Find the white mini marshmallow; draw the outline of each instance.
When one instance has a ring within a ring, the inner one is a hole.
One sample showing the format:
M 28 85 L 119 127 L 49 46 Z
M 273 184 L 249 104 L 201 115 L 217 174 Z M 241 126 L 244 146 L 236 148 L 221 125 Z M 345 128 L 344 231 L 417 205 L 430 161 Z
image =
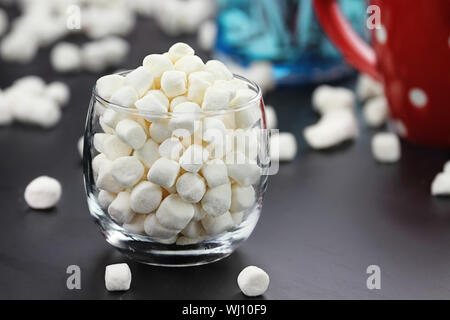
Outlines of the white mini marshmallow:
M 272 160 L 285 161 L 291 161 L 295 159 L 297 152 L 298 147 L 297 146 L 297 142 L 295 137 L 292 133 L 286 132 L 282 132 L 277 135 L 271 136 L 270 143 L 270 152 Z
M 256 82 L 261 88 L 264 93 L 271 90 L 275 87 L 276 83 L 273 74 L 273 66 L 271 62 L 267 61 L 254 61 L 249 67 L 244 74 L 247 78 Z
M 134 155 L 138 157 L 140 161 L 142 161 L 147 168 L 148 168 L 152 167 L 153 163 L 160 157 L 159 155 L 158 148 L 159 148 L 158 144 L 153 141 L 152 139 L 148 139 L 143 146 L 139 149 L 135 150 Z
M 387 99 L 383 96 L 379 96 L 370 99 L 364 104 L 363 109 L 363 116 L 367 124 L 371 127 L 376 128 L 381 126 L 385 124 L 389 115 Z
M 128 223 L 132 220 L 134 216 L 134 212 L 130 209 L 130 194 L 127 190 L 122 192 L 118 193 L 116 198 L 112 202 L 108 208 L 108 212 L 113 220 L 120 224 Z
M 167 121 L 162 120 L 157 122 L 152 122 L 149 128 L 149 132 L 151 137 L 154 141 L 158 143 L 162 143 L 165 140 L 170 137 L 172 132 L 171 131 L 168 125 Z
M 216 216 L 206 215 L 201 221 L 202 225 L 208 235 L 217 235 L 229 230 L 233 228 L 234 226 L 235 225 L 230 213 L 228 211 L 223 214 L 219 216 L 214 217 Z
M 143 181 L 136 185 L 133 189 L 131 193 L 131 206 L 132 210 L 136 213 L 143 214 L 147 214 L 156 210 L 160 203 L 162 199 L 162 191 L 161 187 L 148 181 Z
M 150 169 L 148 173 L 148 180 L 152 182 L 165 188 L 169 188 L 173 186 L 178 175 L 180 170 L 180 165 L 175 161 L 164 158 L 160 158 L 154 162 Z
M 106 266 L 105 273 L 105 286 L 108 291 L 124 291 L 129 290 L 131 282 L 131 271 L 129 267 L 126 263 L 122 263 L 116 264 Z
M 149 115 L 145 115 L 146 119 L 151 122 L 162 118 L 163 114 L 168 111 L 169 101 L 165 95 L 161 91 L 157 90 L 150 90 L 144 97 L 135 102 L 135 105 L 138 110 L 144 113 L 149 113 Z
M 44 93 L 46 86 L 45 82 L 41 77 L 33 75 L 28 75 L 30 76 L 25 76 L 14 81 L 12 86 L 13 90 L 17 90 L 22 93 L 26 92 L 28 94 L 34 94 L 39 95 Z
M 384 92 L 382 84 L 369 76 L 365 74 L 360 74 L 357 82 L 356 89 L 357 95 L 360 100 L 364 100 L 369 99 L 375 97 L 384 95 Z
M 354 93 L 350 90 L 346 88 L 340 87 L 333 87 L 326 85 L 321 85 L 314 90 L 312 97 L 312 102 L 314 110 L 318 112 L 323 115 L 331 111 L 339 109 L 353 110 L 355 103 L 355 98 Z
M 66 42 L 61 42 L 55 45 L 50 54 L 50 61 L 53 68 L 58 72 L 64 73 L 69 72 L 81 70 L 80 69 L 82 65 L 81 54 L 80 50 L 78 46 L 74 44 Z
M 450 172 L 444 172 L 438 174 L 433 181 L 431 187 L 431 194 L 434 196 L 450 196 Z
M 106 54 L 102 43 L 98 41 L 89 42 L 82 45 L 81 49 L 81 53 L 82 65 L 84 69 L 90 72 L 97 73 L 101 72 L 108 67 L 108 62 L 105 56 Z
M 123 142 L 115 135 L 109 135 L 103 142 L 102 147 L 102 151 L 110 160 L 114 160 L 120 157 L 128 156 L 131 154 L 132 148 Z
M 211 21 L 204 21 L 200 26 L 197 38 L 197 42 L 199 43 L 200 48 L 206 51 L 211 51 L 215 45 L 217 33 L 217 26 L 215 22 Z
M 100 164 L 100 168 L 99 168 L 97 176 L 96 183 L 97 188 L 108 191 L 113 193 L 117 193 L 121 191 L 122 189 L 121 185 L 119 185 L 117 181 L 112 177 L 111 173 L 112 165 L 112 161 L 102 161 Z
M 271 106 L 267 105 L 265 108 L 266 121 L 267 129 L 273 129 L 277 128 L 278 123 L 277 116 L 275 109 Z
M 202 207 L 200 203 L 194 203 L 193 205 L 192 203 L 194 210 L 194 215 L 192 219 L 194 221 L 199 221 L 203 219 L 207 214 L 207 213 Z
M 136 89 L 129 85 L 126 85 L 115 92 L 111 97 L 111 102 L 117 105 L 124 107 L 129 108 L 133 107 L 136 102 L 139 98 L 138 91 L 137 93 Z
M 230 213 L 235 224 L 237 226 L 241 224 L 243 220 L 245 211 L 240 211 L 242 212 L 234 212 Z
M 179 137 L 183 137 L 191 134 L 197 131 L 199 127 L 199 119 L 201 111 L 200 107 L 196 103 L 190 102 L 186 102 L 178 104 L 174 109 L 172 117 L 169 121 L 169 127 L 174 135 Z
M 178 161 L 184 150 L 184 148 L 182 144 L 179 140 L 180 139 L 174 138 L 172 137 L 167 139 L 160 144 L 159 149 L 159 154 L 163 157 L 173 160 Z
M 141 66 L 126 75 L 125 80 L 126 83 L 136 89 L 140 97 L 144 96 L 144 95 L 153 85 L 154 78 L 152 73 L 149 68 L 144 68 L 146 67 Z
M 173 70 L 175 71 L 167 71 L 162 75 L 161 80 L 161 89 L 163 90 L 167 97 L 172 98 L 183 94 L 187 91 L 186 84 L 187 86 L 186 73 L 179 71 Z
M 225 89 L 214 87 L 210 87 L 206 89 L 203 101 L 202 108 L 203 110 L 208 111 L 226 110 L 229 107 L 231 98 L 229 91 Z
M 188 78 L 189 82 L 187 98 L 191 101 L 195 102 L 200 105 L 202 104 L 204 96 L 206 89 L 212 85 L 214 81 L 214 76 L 208 72 L 201 71 L 199 72 L 194 72 L 190 74 Z
M 134 186 L 141 179 L 144 174 L 144 167 L 137 157 L 133 156 L 128 156 L 126 157 L 121 157 L 114 160 L 111 169 L 111 174 L 116 181 L 121 186 L 125 188 L 130 188 Z
M 230 211 L 233 212 L 238 212 L 243 211 L 249 208 L 254 204 L 255 200 L 255 189 L 251 186 L 246 187 L 242 187 L 238 184 L 234 184 L 231 188 L 232 193 Z
M 159 54 L 153 54 L 146 56 L 143 61 L 143 66 L 149 69 L 153 75 L 155 79 L 160 79 L 164 72 L 173 70 L 175 68 L 174 67 L 171 61 L 167 56 Z
M 219 140 L 223 141 L 224 138 L 227 133 L 227 130 L 225 125 L 222 120 L 218 119 L 220 118 L 207 117 L 203 120 L 202 127 L 202 139 L 207 142 L 211 142 L 214 143 Z
M 208 160 L 209 156 L 209 152 L 201 146 L 194 144 L 187 148 L 181 157 L 179 161 L 182 168 L 187 171 L 195 173 L 199 171 L 204 163 Z
M 51 83 L 50 83 L 45 90 L 45 91 L 44 95 L 49 98 L 56 102 L 60 107 L 65 106 L 68 102 L 70 98 L 70 90 L 68 86 L 64 83 L 62 82 L 56 81 Z
M 200 221 L 190 221 L 186 227 L 181 231 L 181 234 L 187 237 L 192 238 L 198 238 L 202 236 L 205 232 L 203 227 Z
M 104 149 L 103 150 L 103 146 L 106 140 L 107 139 L 112 136 L 110 134 L 102 133 L 95 133 L 94 136 L 93 141 L 93 145 L 95 149 L 96 150 L 100 153 L 102 153 Z
M 447 161 L 444 166 L 444 167 L 443 171 L 447 173 L 450 173 L 450 161 Z
M 263 270 L 255 266 L 248 266 L 242 270 L 238 276 L 237 281 L 239 287 L 243 294 L 250 297 L 258 296 L 262 295 L 267 291 L 269 284 L 270 280 L 268 274 Z
M 376 133 L 372 139 L 372 151 L 373 155 L 377 161 L 384 163 L 393 163 L 399 161 L 401 154 L 401 148 L 400 143 L 398 138 L 395 134 L 386 132 L 384 133 Z
M 303 134 L 306 141 L 313 149 L 326 149 L 340 144 L 345 141 L 356 138 L 359 134 L 359 130 L 357 120 L 352 111 L 341 109 L 325 113 L 319 121 L 319 122 L 314 125 L 309 126 L 304 129 Z
M 112 202 L 116 197 L 116 194 L 105 190 L 100 190 L 98 194 L 98 201 L 100 205 L 103 209 L 107 209 Z
M 35 209 L 48 209 L 54 207 L 59 201 L 61 197 L 62 191 L 62 187 L 58 180 L 47 176 L 41 176 L 31 181 L 27 186 L 24 193 L 24 197 L 26 202 L 30 208 Z
M 178 105 L 185 102 L 189 102 L 189 99 L 184 95 L 182 96 L 178 96 L 172 99 L 169 106 L 169 111 L 172 112 L 173 112 L 174 108 Z
M 224 162 L 220 159 L 214 159 L 205 163 L 201 170 L 201 172 L 207 183 L 210 188 L 214 188 L 221 185 L 230 183 L 229 182 L 227 167 Z
M 131 147 L 135 149 L 139 149 L 143 146 L 147 139 L 147 135 L 146 133 L 140 124 L 130 119 L 123 119 L 117 123 L 115 130 L 117 135 L 120 139 Z
M 255 99 L 256 94 L 253 90 L 247 89 L 236 90 L 236 95 L 234 99 L 230 102 L 230 106 L 234 108 L 242 108 L 242 110 L 236 112 L 235 117 L 235 122 L 237 127 L 244 129 L 252 127 L 261 117 L 261 112 L 259 106 L 260 101 L 249 102 Z
M 180 42 L 175 44 L 170 48 L 168 52 L 168 56 L 173 63 L 175 63 L 183 57 L 188 56 L 193 56 L 195 53 L 194 49 L 193 49 L 188 45 L 184 43 Z
M 128 223 L 123 224 L 122 227 L 127 231 L 131 233 L 136 234 L 142 235 L 145 233 L 144 224 L 145 221 L 147 217 L 147 215 L 143 214 L 136 214 L 130 222 Z
M 233 79 L 233 75 L 229 69 L 221 62 L 217 60 L 210 60 L 206 63 L 205 67 L 205 71 L 207 71 L 213 74 L 216 81 L 217 80 L 229 80 Z
M 3 60 L 8 62 L 27 63 L 31 61 L 35 56 L 37 52 L 38 48 L 38 44 L 36 40 L 25 32 L 21 31 L 16 32 L 12 32 L 4 37 L 0 45 L 0 54 Z
M 206 191 L 206 187 L 204 179 L 200 175 L 193 173 L 188 172 L 181 175 L 178 179 L 176 183 L 176 188 L 177 192 L 182 199 L 187 202 L 192 203 L 198 203 L 203 197 Z
M 242 186 L 246 187 L 251 185 L 257 183 L 260 177 L 260 169 L 258 165 L 253 161 L 250 160 L 242 153 L 238 151 L 237 152 L 233 152 L 227 155 L 225 161 L 227 168 L 229 177 L 231 178 Z
M 156 216 L 161 225 L 167 228 L 174 230 L 180 230 L 184 229 L 189 222 L 194 216 L 194 210 L 193 205 L 189 203 L 184 201 L 179 195 L 173 194 L 165 198 L 161 203 L 156 213 Z
M 219 216 L 225 213 L 230 209 L 231 203 L 231 188 L 230 184 L 224 184 L 217 187 L 208 189 L 205 194 L 201 201 L 202 207 L 208 214 L 214 217 Z
M 205 67 L 205 65 L 200 57 L 196 56 L 184 56 L 177 61 L 174 66 L 175 70 L 181 71 L 188 75 L 191 73 L 196 72 L 203 71 Z
M 113 162 L 107 158 L 104 154 L 101 153 L 99 154 L 93 158 L 92 163 L 92 168 L 94 179 L 97 180 L 98 174 L 100 170 L 100 168 L 109 163 L 110 164 Z
M 145 220 L 144 223 L 144 227 L 145 233 L 151 237 L 153 237 L 159 239 L 170 239 L 177 235 L 179 231 L 180 230 L 175 230 L 167 228 L 160 224 L 155 214 L 149 214 Z
M 125 85 L 125 78 L 120 75 L 115 74 L 111 75 L 107 75 L 102 77 L 97 80 L 96 85 L 96 89 L 99 96 L 105 99 L 110 99 L 112 95 L 122 87 Z

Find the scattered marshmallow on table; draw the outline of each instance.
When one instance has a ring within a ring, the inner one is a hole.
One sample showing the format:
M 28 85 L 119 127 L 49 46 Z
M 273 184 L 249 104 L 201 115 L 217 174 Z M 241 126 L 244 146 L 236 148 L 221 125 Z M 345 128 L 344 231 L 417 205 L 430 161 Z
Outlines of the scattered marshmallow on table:
M 358 123 L 356 118 L 352 111 L 343 109 L 335 110 L 325 113 L 318 122 L 314 125 L 309 126 L 304 129 L 303 134 L 306 141 L 313 149 L 326 149 L 340 144 L 345 141 L 353 139 L 357 137 L 359 133 Z
M 178 179 L 176 183 L 176 189 L 178 194 L 181 198 L 187 202 L 192 203 L 196 203 L 200 201 L 203 197 L 206 191 L 206 187 L 204 179 L 200 175 L 193 173 L 188 172 L 181 175 Z
M 50 61 L 52 66 L 57 72 L 64 73 L 77 71 L 81 69 L 82 65 L 81 53 L 79 47 L 74 44 L 66 42 L 60 42 L 53 48 L 50 54 Z
M 116 222 L 120 224 L 129 223 L 135 215 L 130 206 L 130 193 L 127 191 L 123 191 L 118 193 L 116 197 L 108 207 L 108 213 Z
M 364 100 L 375 97 L 384 95 L 384 90 L 382 84 L 374 79 L 368 75 L 364 74 L 360 74 L 357 81 L 356 90 L 358 98 L 363 101 Z
M 207 51 L 211 51 L 213 48 L 215 44 L 217 35 L 217 26 L 215 22 L 211 21 L 204 21 L 200 26 L 198 34 L 197 41 L 199 44 L 200 48 Z
M 111 168 L 111 175 L 121 187 L 126 188 L 130 188 L 134 186 L 143 177 L 144 171 L 144 167 L 137 157 L 133 156 L 128 156 L 124 157 L 120 157 L 113 161 Z
M 54 207 L 59 201 L 61 197 L 62 192 L 62 188 L 60 183 L 56 179 L 46 176 L 40 176 L 29 183 L 26 188 L 24 193 L 24 197 L 26 202 L 30 208 L 35 209 L 48 209 Z
M 341 87 L 332 87 L 328 85 L 321 85 L 314 90 L 312 97 L 312 104 L 314 109 L 318 112 L 323 115 L 331 111 L 338 109 L 342 109 L 353 110 L 355 103 L 355 96 L 353 92 L 349 89 Z
M 62 82 L 56 81 L 49 84 L 48 85 L 45 90 L 44 94 L 51 99 L 57 103 L 61 107 L 65 106 L 68 102 L 70 98 L 70 90 L 68 86 L 64 83 Z
M 130 205 L 132 209 L 135 213 L 143 214 L 147 214 L 152 212 L 157 209 L 162 200 L 162 191 L 161 187 L 148 181 L 143 181 L 136 185 L 131 192 L 130 201 Z
M 268 274 L 263 270 L 255 266 L 248 266 L 242 270 L 238 276 L 237 281 L 239 287 L 243 294 L 250 297 L 258 296 L 262 295 L 267 291 L 269 284 L 270 280 Z
M 297 152 L 297 142 L 295 136 L 291 133 L 285 132 L 281 132 L 277 135 L 271 136 L 270 141 L 270 152 L 272 160 L 285 161 L 291 161 L 295 159 Z
M 191 203 L 184 201 L 179 195 L 175 194 L 171 194 L 162 201 L 161 204 L 156 212 L 156 216 L 161 225 L 167 228 L 175 230 L 181 230 L 186 227 L 186 226 L 193 217 L 194 215 L 194 209 Z
M 274 108 L 272 106 L 268 105 L 264 107 L 266 108 L 265 109 L 266 121 L 267 129 L 276 129 L 277 127 L 278 122 L 276 112 Z
M 399 161 L 401 154 L 401 148 L 399 138 L 395 134 L 391 133 L 383 132 L 385 133 L 378 133 L 373 136 L 371 146 L 373 155 L 376 160 L 382 163 L 393 163 Z
M 119 264 L 115 264 L 106 266 L 105 271 L 105 286 L 108 291 L 125 291 L 130 289 L 131 280 L 132 278 L 131 271 L 129 267 L 126 263 L 121 263 Z
M 367 124 L 371 127 L 376 128 L 381 126 L 385 124 L 389 115 L 387 99 L 383 96 L 376 96 L 378 97 L 371 98 L 364 104 L 363 109 L 363 116 Z
M 450 172 L 442 172 L 437 175 L 434 179 L 431 186 L 431 194 L 434 196 L 450 196 Z
M 84 136 L 82 136 L 78 139 L 77 146 L 77 147 L 80 157 L 83 158 L 84 141 Z

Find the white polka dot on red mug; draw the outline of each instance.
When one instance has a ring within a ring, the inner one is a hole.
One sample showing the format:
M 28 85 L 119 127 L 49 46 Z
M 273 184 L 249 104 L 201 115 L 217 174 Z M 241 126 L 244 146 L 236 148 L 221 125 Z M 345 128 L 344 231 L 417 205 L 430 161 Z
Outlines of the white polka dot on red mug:
M 414 107 L 421 108 L 425 107 L 427 105 L 428 99 L 426 92 L 422 89 L 418 88 L 412 88 L 409 92 L 409 100 L 410 102 Z

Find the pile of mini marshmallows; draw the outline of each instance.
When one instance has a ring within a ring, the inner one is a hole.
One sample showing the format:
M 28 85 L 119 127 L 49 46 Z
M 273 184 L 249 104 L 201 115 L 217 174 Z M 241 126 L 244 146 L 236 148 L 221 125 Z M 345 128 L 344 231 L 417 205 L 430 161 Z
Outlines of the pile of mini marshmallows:
M 58 40 L 62 39 L 70 33 L 82 32 L 92 39 L 98 39 L 110 36 L 125 36 L 135 27 L 136 14 L 148 15 L 152 9 L 153 1 L 141 0 L 61 0 L 42 0 L 38 1 L 28 0 L 17 1 L 21 10 L 21 15 L 12 21 L 10 30 L 0 44 L 0 55 L 4 61 L 23 63 L 27 63 L 33 59 L 40 47 L 45 47 Z M 7 19 L 2 10 L 0 14 L 0 34 L 6 30 Z
M 98 94 L 113 104 L 103 105 L 98 102 L 96 108 L 100 114 L 99 123 L 104 132 L 94 134 L 93 145 L 99 153 L 92 161 L 93 174 L 99 191 L 98 198 L 99 203 L 113 219 L 127 230 L 134 233 L 145 233 L 161 243 L 193 244 L 203 240 L 205 236 L 216 235 L 231 229 L 242 221 L 244 212 L 255 204 L 255 190 L 252 185 L 257 184 L 260 178 L 260 169 L 256 163 L 258 140 L 256 132 L 252 128 L 261 118 L 259 102 L 254 100 L 256 93 L 244 82 L 235 78 L 222 62 L 214 60 L 204 63 L 189 46 L 183 43 L 176 43 L 165 54 L 151 54 L 144 59 L 143 65 L 124 76 L 115 74 L 102 77 L 97 82 L 96 86 Z M 139 115 L 118 112 L 113 103 L 136 111 Z M 203 112 L 221 112 L 222 116 L 201 118 Z M 250 102 L 249 106 L 230 113 L 233 108 Z M 172 112 L 171 119 L 163 119 L 166 112 Z M 223 143 L 230 138 L 238 143 Z M 239 143 L 239 137 L 243 137 L 246 143 Z
M 88 71 L 97 73 L 111 67 L 116 67 L 120 66 L 124 59 L 128 54 L 129 50 L 129 46 L 128 42 L 118 37 L 110 36 L 103 39 L 85 43 L 80 47 L 75 44 L 67 42 L 61 42 L 54 46 L 50 55 L 50 61 L 52 66 L 55 71 L 62 73 L 76 72 L 84 69 Z
M 8 88 L 0 92 L 0 125 L 9 125 L 14 121 L 49 128 L 55 126 L 59 121 L 61 117 L 61 107 L 66 105 L 70 97 L 70 92 L 68 86 L 61 82 L 53 82 L 47 85 L 42 79 L 36 76 L 27 76 L 17 80 Z

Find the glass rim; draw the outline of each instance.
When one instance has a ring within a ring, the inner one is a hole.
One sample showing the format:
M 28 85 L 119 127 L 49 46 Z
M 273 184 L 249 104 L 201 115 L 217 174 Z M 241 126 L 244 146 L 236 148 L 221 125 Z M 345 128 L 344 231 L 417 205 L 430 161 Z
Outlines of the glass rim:
M 200 115 L 215 116 L 226 115 L 226 114 L 239 112 L 251 107 L 257 102 L 261 100 L 262 96 L 262 90 L 258 84 L 251 80 L 243 76 L 237 74 L 233 74 L 233 79 L 238 79 L 243 81 L 252 86 L 255 91 L 255 96 L 247 102 L 239 104 L 231 108 L 228 108 L 224 110 L 206 110 L 208 111 L 201 110 Z M 160 113 L 160 112 L 157 113 L 149 111 L 143 110 L 139 110 L 136 108 L 131 108 L 121 105 L 112 102 L 104 98 L 98 94 L 96 85 L 94 85 L 93 92 L 93 96 L 104 105 L 112 106 L 114 110 L 115 109 L 120 110 L 121 113 L 126 113 L 131 114 L 137 116 L 137 115 L 157 117 L 166 118 L 174 115 L 179 116 L 185 114 L 192 114 L 192 112 L 177 112 L 169 111 Z M 119 72 L 113 74 L 120 75 L 125 75 L 133 71 L 134 69 Z

